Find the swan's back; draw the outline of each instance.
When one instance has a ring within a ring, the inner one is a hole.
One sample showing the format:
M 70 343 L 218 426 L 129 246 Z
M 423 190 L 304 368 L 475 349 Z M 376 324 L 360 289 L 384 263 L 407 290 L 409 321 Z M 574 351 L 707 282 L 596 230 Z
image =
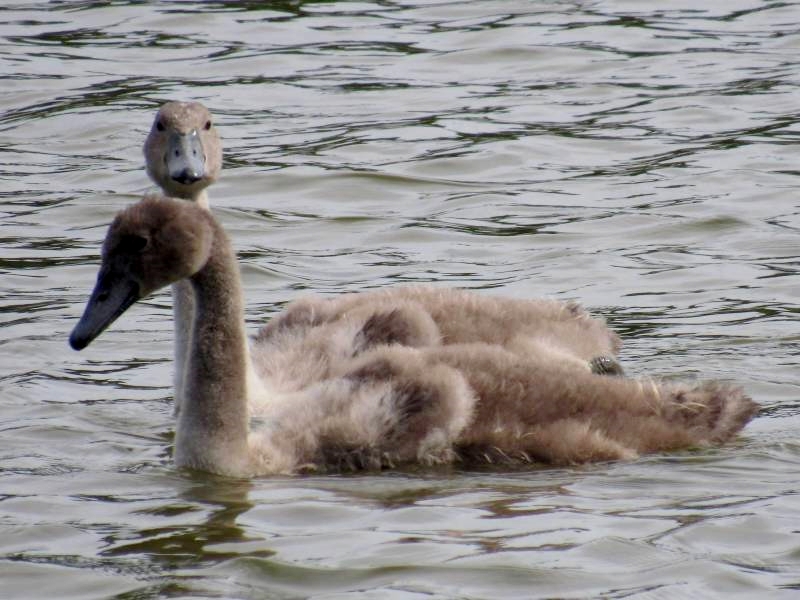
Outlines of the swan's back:
M 548 355 L 554 360 L 573 362 L 591 370 L 591 361 L 602 357 L 615 358 L 620 346 L 619 337 L 599 318 L 593 317 L 576 304 L 550 300 L 527 300 L 499 297 L 466 290 L 428 286 L 400 286 L 376 291 L 345 294 L 330 298 L 312 296 L 298 299 L 290 304 L 284 312 L 276 316 L 257 334 L 255 350 L 260 344 L 272 351 L 276 345 L 287 345 L 297 339 L 307 346 L 311 338 L 334 339 L 330 332 L 349 331 L 344 350 L 352 355 L 374 346 L 393 344 L 416 347 L 479 343 L 498 345 L 509 351 L 523 355 L 529 354 Z

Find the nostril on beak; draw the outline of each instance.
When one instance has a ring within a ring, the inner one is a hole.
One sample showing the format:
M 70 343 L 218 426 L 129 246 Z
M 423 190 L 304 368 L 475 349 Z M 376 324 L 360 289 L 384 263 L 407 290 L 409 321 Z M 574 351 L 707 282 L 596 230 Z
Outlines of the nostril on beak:
M 190 169 L 184 169 L 177 174 L 178 175 L 173 175 L 172 179 L 182 184 L 188 185 L 196 182 L 200 180 L 201 176 L 195 171 Z

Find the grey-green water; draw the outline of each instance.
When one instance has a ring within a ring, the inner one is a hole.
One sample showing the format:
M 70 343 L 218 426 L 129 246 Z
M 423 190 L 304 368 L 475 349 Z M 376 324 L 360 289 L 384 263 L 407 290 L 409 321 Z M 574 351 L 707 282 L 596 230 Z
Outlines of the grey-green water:
M 800 369 L 799 269 L 800 4 L 757 0 L 568 2 L 475 0 L 455 2 L 65 2 L 4 4 L 0 11 L 0 592 L 2 598 L 277 598 L 484 599 L 515 598 L 795 598 L 800 592 Z M 140 149 L 156 107 L 166 99 L 201 100 L 213 110 L 226 147 L 224 178 L 211 189 L 212 202 L 241 255 L 251 332 L 294 296 L 428 281 L 517 296 L 577 299 L 609 320 L 625 339 L 622 361 L 632 374 L 738 380 L 764 408 L 738 442 L 722 449 L 576 469 L 472 472 L 433 471 L 235 481 L 177 471 L 171 464 L 171 304 L 167 293 L 136 306 L 86 352 L 72 353 L 65 342 L 94 281 L 100 239 L 114 212 L 149 189 Z

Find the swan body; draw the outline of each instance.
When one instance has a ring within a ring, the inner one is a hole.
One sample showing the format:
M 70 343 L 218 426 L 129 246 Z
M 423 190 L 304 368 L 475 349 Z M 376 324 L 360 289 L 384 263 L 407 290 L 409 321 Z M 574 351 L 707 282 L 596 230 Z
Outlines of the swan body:
M 191 201 L 208 210 L 207 188 L 218 179 L 222 165 L 222 146 L 212 115 L 202 103 L 172 101 L 164 104 L 159 108 L 143 147 L 146 172 L 151 179 L 166 195 Z M 194 310 L 192 288 L 187 281 L 178 281 L 172 285 L 175 339 L 174 356 L 174 382 L 175 412 L 179 413 L 184 391 L 186 363 L 191 343 L 190 336 Z
M 274 319 L 253 339 L 252 362 L 266 398 L 255 398 L 248 384 L 248 355 L 240 277 L 236 258 L 224 230 L 209 212 L 191 203 L 157 197 L 148 197 L 117 215 L 106 236 L 97 284 L 69 340 L 74 349 L 84 348 L 138 299 L 177 281 L 189 281 L 195 300 L 190 352 L 187 358 L 184 403 L 177 417 L 174 458 L 177 465 L 236 477 L 308 470 L 346 470 L 420 464 L 544 463 L 558 465 L 633 458 L 640 454 L 725 443 L 755 415 L 757 407 L 739 388 L 720 383 L 680 384 L 595 374 L 589 366 L 589 357 L 615 352 L 619 340 L 599 321 L 570 304 L 491 298 L 464 291 L 414 287 L 300 300 Z
M 592 370 L 592 360 L 601 357 L 614 360 L 620 347 L 619 337 L 609 329 L 603 320 L 592 317 L 576 303 L 551 300 L 523 300 L 483 295 L 465 290 L 425 286 L 402 286 L 375 291 L 343 294 L 333 298 L 313 296 L 296 300 L 281 314 L 271 320 L 258 334 L 253 352 L 263 355 L 278 347 L 296 343 L 295 338 L 304 339 L 304 345 L 321 346 L 315 338 L 330 339 L 333 332 L 349 327 L 351 331 L 343 349 L 344 353 L 360 352 L 369 347 L 381 344 L 397 344 L 414 347 L 479 343 L 493 344 L 520 355 L 544 353 L 588 370 Z M 304 348 L 306 355 L 312 350 Z

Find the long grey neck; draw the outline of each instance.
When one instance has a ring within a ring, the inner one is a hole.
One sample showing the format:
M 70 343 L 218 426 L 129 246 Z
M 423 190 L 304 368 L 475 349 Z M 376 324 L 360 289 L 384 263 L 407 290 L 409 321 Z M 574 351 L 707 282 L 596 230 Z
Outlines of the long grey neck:
M 174 412 L 176 416 L 180 413 L 182 401 L 185 395 L 185 383 L 188 357 L 191 350 L 191 335 L 195 311 L 194 304 L 194 293 L 191 283 L 187 280 L 183 280 L 172 285 L 174 328 L 175 337 L 174 356 L 174 379 L 173 383 L 174 395 Z M 195 203 L 205 210 L 209 210 L 209 203 L 205 187 L 195 195 L 183 198 Z
M 179 415 L 185 392 L 185 383 L 188 357 L 191 351 L 191 337 L 195 312 L 194 291 L 189 280 L 182 280 L 172 285 L 174 332 L 175 333 L 174 344 L 174 409 L 175 415 Z
M 203 268 L 190 279 L 194 294 L 195 311 L 191 336 L 191 348 L 185 364 L 184 392 L 176 429 L 175 464 L 225 474 L 238 475 L 247 474 L 248 454 L 248 422 L 246 388 L 247 358 L 243 303 L 239 271 L 235 255 L 223 230 L 217 223 L 210 219 L 214 228 L 214 239 L 209 260 Z

